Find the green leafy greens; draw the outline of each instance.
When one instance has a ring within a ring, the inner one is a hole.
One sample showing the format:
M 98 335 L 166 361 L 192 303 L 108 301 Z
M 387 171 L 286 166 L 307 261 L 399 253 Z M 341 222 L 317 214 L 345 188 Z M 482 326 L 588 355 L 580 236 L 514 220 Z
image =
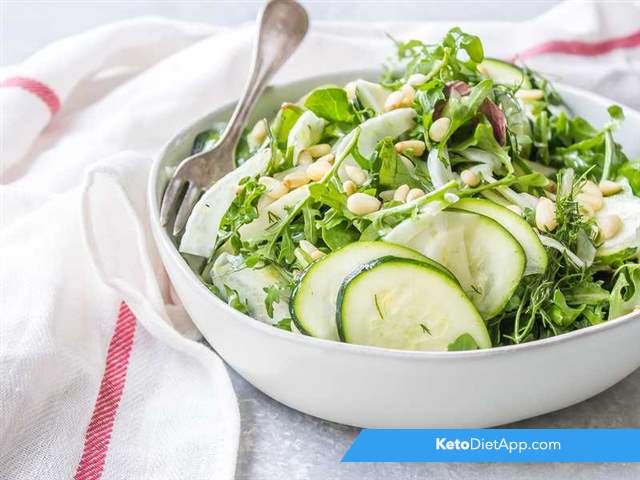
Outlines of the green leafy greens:
M 435 45 L 416 40 L 394 41 L 397 50 L 378 84 L 363 97 L 354 87 L 324 86 L 311 91 L 297 103 L 284 103 L 268 123 L 267 135 L 257 148 L 268 148 L 272 159 L 261 173 L 241 179 L 237 193 L 220 222 L 214 252 L 201 274 L 210 289 L 239 311 L 249 312 L 236 290 L 211 286 L 207 277 L 213 261 L 223 251 L 242 257 L 242 268 L 274 267 L 283 280 L 262 288 L 264 308 L 276 327 L 293 332 L 291 318 L 275 318 L 275 305 L 284 302 L 305 268 L 318 258 L 358 241 L 378 240 L 404 220 L 452 207 L 461 198 L 482 198 L 506 206 L 519 213 L 542 240 L 549 261 L 545 272 L 523 276 L 502 312 L 485 320 L 494 346 L 525 343 L 605 322 L 640 308 L 640 245 L 630 245 L 599 257 L 604 238 L 595 207 L 591 213 L 584 206 L 585 191 L 603 181 L 614 181 L 625 187 L 625 195 L 640 195 L 640 158 L 628 158 L 615 139 L 615 131 L 624 119 L 624 112 L 615 104 L 608 109 L 609 121 L 598 129 L 583 118 L 571 116 L 560 95 L 547 80 L 524 65 L 516 66 L 486 58 L 479 37 L 453 28 Z M 389 133 L 389 124 L 365 135 L 364 124 L 383 114 L 383 110 L 413 109 L 414 122 L 399 135 Z M 210 148 L 219 138 L 225 124 L 217 124 L 195 138 L 192 154 Z M 555 212 L 553 229 L 538 229 L 536 210 L 542 197 L 552 202 Z M 365 214 L 356 214 L 349 205 L 351 194 L 368 195 L 375 208 Z M 447 346 L 448 351 L 476 350 L 479 346 L 470 334 L 463 334 Z M 487 61 L 497 62 L 513 73 L 516 82 L 504 82 L 487 70 Z M 238 165 L 254 155 L 244 138 L 237 148 Z M 272 194 L 262 176 L 284 186 L 285 196 Z M 268 218 L 256 236 L 243 236 L 243 229 L 264 220 Z M 446 130 L 435 136 L 430 127 L 441 118 L 448 118 Z M 311 176 L 311 163 L 322 164 L 322 174 Z M 315 121 L 293 129 L 302 115 Z M 435 332 L 419 322 L 420 331 L 431 337 Z M 348 172 L 361 169 L 360 179 Z M 292 190 L 305 194 L 291 197 Z M 304 178 L 295 185 L 291 178 Z M 418 193 L 407 200 L 408 192 Z M 277 211 L 271 207 L 284 203 Z

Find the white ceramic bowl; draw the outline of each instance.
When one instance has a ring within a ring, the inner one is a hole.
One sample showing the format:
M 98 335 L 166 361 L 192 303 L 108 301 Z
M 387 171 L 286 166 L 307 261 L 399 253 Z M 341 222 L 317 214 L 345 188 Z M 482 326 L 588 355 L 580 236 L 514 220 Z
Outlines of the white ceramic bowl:
M 232 108 L 231 104 L 213 112 L 188 127 L 166 146 L 154 163 L 148 185 L 148 196 L 153 234 L 166 269 L 183 304 L 206 339 L 231 367 L 257 388 L 284 404 L 306 413 L 339 423 L 374 428 L 485 427 L 516 421 L 566 407 L 586 399 L 615 384 L 640 366 L 640 315 L 631 315 L 564 335 L 522 345 L 467 352 L 411 352 L 338 343 L 290 333 L 259 322 L 232 309 L 208 291 L 178 252 L 169 236 L 159 224 L 159 202 L 166 183 L 165 166 L 174 165 L 187 156 L 195 136 L 215 121 L 226 120 Z M 253 116 L 253 120 L 273 114 L 282 102 L 295 100 L 314 87 L 327 83 L 342 84 L 359 77 L 377 78 L 377 72 L 353 72 L 309 79 L 271 88 L 265 93 Z M 606 108 L 611 102 L 599 96 L 573 88 L 558 85 L 558 89 L 574 113 L 583 116 L 597 125 L 603 125 L 608 119 Z M 626 120 L 615 136 L 631 156 L 640 157 L 640 114 L 626 107 Z

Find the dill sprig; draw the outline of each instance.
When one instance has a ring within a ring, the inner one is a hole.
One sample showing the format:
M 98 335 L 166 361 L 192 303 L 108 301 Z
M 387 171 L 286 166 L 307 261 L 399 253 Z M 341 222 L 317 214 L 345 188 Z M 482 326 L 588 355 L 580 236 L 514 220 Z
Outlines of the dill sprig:
M 545 273 L 524 277 L 512 302 L 516 308 L 491 322 L 494 328 L 504 325 L 512 325 L 511 333 L 504 334 L 504 338 L 516 344 L 561 333 L 562 327 L 554 321 L 553 310 L 555 306 L 553 293 L 557 290 L 562 292 L 591 278 L 586 266 L 578 266 L 568 257 L 566 252 L 551 248 L 547 248 L 549 263 Z M 572 170 L 563 170 L 558 173 L 557 180 L 560 187 L 556 196 L 556 216 L 558 225 L 554 231 L 548 235 L 572 252 L 577 252 L 579 233 L 592 235 L 594 221 L 582 214 L 576 197 L 585 183 L 585 175 L 575 178 Z

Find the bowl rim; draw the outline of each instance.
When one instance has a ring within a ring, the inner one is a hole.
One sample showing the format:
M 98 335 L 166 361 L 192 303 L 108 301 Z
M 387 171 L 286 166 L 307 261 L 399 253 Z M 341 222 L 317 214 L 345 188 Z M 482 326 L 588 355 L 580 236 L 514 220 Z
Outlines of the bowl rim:
M 392 357 L 398 359 L 426 359 L 440 361 L 473 358 L 491 358 L 497 356 L 528 352 L 534 350 L 549 348 L 559 344 L 568 343 L 603 332 L 620 328 L 635 319 L 640 319 L 640 312 L 632 312 L 626 315 L 594 325 L 552 337 L 520 344 L 465 351 L 417 351 L 353 344 L 318 338 L 286 331 L 255 319 L 234 309 L 207 289 L 180 254 L 167 232 L 159 223 L 159 203 L 156 194 L 156 187 L 164 159 L 171 151 L 177 140 L 191 133 L 195 126 L 207 118 L 218 115 L 231 109 L 237 101 L 233 100 L 218 107 L 198 118 L 182 129 L 165 144 L 153 160 L 147 183 L 147 199 L 149 207 L 150 223 L 158 249 L 165 250 L 168 260 L 185 276 L 192 282 L 195 289 L 214 309 L 220 309 L 247 327 L 284 341 L 298 343 L 310 347 L 333 351 L 342 350 L 346 353 L 374 356 Z M 328 82 L 335 81 L 335 77 L 364 78 L 373 77 L 380 74 L 380 69 L 343 70 L 328 74 L 303 77 L 294 81 L 273 84 L 269 89 L 282 89 L 291 88 L 313 82 L 321 85 Z M 634 117 L 640 125 L 640 112 L 595 93 L 554 81 L 554 87 L 560 91 L 579 96 L 592 103 L 599 104 L 606 110 L 607 105 L 615 103 L 624 109 L 626 117 Z

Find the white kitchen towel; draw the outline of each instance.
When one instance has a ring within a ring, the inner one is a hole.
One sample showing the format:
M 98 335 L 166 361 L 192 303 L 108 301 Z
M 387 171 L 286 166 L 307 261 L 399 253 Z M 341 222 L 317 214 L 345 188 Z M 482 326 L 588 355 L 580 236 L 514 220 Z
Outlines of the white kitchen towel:
M 178 130 L 220 104 L 238 96 L 249 66 L 253 25 L 225 29 L 154 19 L 141 19 L 111 25 L 55 43 L 23 63 L 0 71 L 0 314 L 0 479 L 175 479 L 233 478 L 239 438 L 238 406 L 224 365 L 212 351 L 178 333 L 192 335 L 181 307 L 176 305 L 149 233 L 144 189 L 151 158 Z M 522 23 L 464 23 L 462 29 L 482 36 L 487 54 L 503 58 L 519 57 L 553 79 L 588 88 L 634 107 L 640 106 L 640 6 L 637 2 L 575 2 L 564 3 L 542 16 Z M 277 82 L 336 71 L 377 67 L 393 50 L 385 32 L 399 39 L 416 38 L 436 42 L 453 23 L 392 23 L 368 24 L 316 23 L 303 45 L 277 76 Z

